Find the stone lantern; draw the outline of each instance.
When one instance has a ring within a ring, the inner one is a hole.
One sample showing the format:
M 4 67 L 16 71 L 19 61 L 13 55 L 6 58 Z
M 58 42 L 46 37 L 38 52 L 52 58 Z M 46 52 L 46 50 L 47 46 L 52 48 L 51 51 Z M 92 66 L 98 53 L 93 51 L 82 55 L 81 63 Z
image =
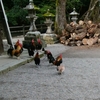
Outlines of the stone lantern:
M 36 8 L 34 5 L 33 0 L 29 0 L 29 4 L 23 9 L 26 9 L 28 12 L 28 16 L 26 16 L 27 20 L 28 18 L 30 22 L 30 26 L 29 30 L 30 32 L 38 30 L 37 29 L 35 23 L 36 19 L 37 21 L 36 10 L 40 8 Z
M 78 20 L 77 16 L 80 14 L 76 12 L 75 9 L 76 8 L 73 8 L 73 12 L 70 13 L 71 19 L 76 25 L 76 21 Z
M 36 21 L 38 17 L 36 15 L 36 10 L 39 10 L 39 8 L 35 6 L 34 5 L 33 0 L 29 0 L 29 4 L 23 9 L 26 9 L 28 12 L 28 16 L 25 17 L 30 20 L 30 26 L 29 30 L 26 34 L 24 38 L 23 45 L 24 46 L 29 43 L 30 43 L 30 42 L 33 38 L 36 42 L 38 38 L 41 38 L 41 33 L 39 31 L 38 32 L 35 24 L 35 20 Z M 46 45 L 43 40 L 44 39 L 41 39 L 43 47 L 44 46 Z
M 46 13 L 43 15 L 46 19 L 47 20 L 43 23 L 45 23 L 47 27 L 47 29 L 46 33 L 48 34 L 52 34 L 52 29 L 51 28 L 53 23 L 52 18 L 52 17 L 56 16 L 54 14 L 50 13 L 50 12 L 49 8 Z
M 52 31 L 52 27 L 51 29 L 53 23 L 54 23 L 52 20 L 53 17 L 55 17 L 55 15 L 49 12 L 51 11 L 48 9 L 47 12 L 42 16 L 46 18 L 45 22 L 44 23 L 46 24 L 47 28 L 46 33 L 42 34 L 43 40 L 48 44 L 52 44 L 57 42 L 57 35 L 53 33 L 55 32 Z

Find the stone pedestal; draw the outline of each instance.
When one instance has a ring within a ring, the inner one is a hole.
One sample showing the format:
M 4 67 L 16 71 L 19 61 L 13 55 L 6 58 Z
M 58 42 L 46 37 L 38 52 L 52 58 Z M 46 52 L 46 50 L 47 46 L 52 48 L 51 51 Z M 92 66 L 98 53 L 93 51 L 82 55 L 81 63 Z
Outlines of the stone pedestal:
M 53 23 L 51 20 L 46 20 L 44 23 L 46 24 L 47 28 L 46 34 L 52 34 L 52 30 L 51 27 Z
M 35 32 L 27 32 L 24 38 L 23 45 L 27 44 L 27 43 L 31 42 L 32 39 L 34 39 L 34 41 L 37 41 L 38 38 L 40 38 L 42 42 L 42 47 L 46 47 L 47 46 L 41 35 L 42 34 L 38 31 L 33 31 Z
M 48 34 L 44 33 L 46 34 L 41 34 L 41 36 L 46 43 L 47 44 L 53 44 L 58 42 L 57 37 L 57 35 L 55 34 Z

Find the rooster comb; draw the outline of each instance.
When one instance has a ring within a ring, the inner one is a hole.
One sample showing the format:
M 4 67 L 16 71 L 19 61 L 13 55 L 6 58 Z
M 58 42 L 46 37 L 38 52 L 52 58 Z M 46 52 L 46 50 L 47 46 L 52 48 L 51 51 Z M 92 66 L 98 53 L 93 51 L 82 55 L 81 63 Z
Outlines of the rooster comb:
M 34 39 L 32 39 L 32 44 L 34 41 Z
M 41 40 L 39 39 L 36 41 L 41 42 Z
M 19 38 L 16 43 L 19 43 L 20 42 Z
M 60 54 L 60 57 L 62 57 L 62 54 Z

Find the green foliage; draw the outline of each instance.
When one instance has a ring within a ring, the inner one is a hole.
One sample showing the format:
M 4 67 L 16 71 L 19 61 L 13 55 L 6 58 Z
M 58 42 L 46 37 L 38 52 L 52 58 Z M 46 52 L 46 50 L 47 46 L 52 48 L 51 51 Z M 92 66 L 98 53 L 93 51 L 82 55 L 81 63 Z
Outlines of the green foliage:
M 26 6 L 29 2 L 29 0 L 12 0 L 12 1 L 14 5 L 14 6 L 18 6 L 22 7 Z
M 43 18 L 43 14 L 47 12 L 48 9 L 50 9 L 50 12 L 54 14 L 55 14 L 55 10 L 56 8 L 55 4 L 55 0 L 42 0 L 44 1 L 40 2 L 37 4 L 36 5 L 40 7 L 40 17 L 41 15 Z M 38 1 L 40 0 L 36 0 Z M 35 4 L 35 1 L 34 2 Z
M 26 18 L 25 18 L 28 13 L 24 10 L 18 6 L 14 6 L 13 9 L 9 10 L 9 13 L 7 13 L 8 18 L 10 26 L 11 25 L 19 25 L 20 24 L 21 25 L 25 23 L 27 23 Z
M 54 14 L 55 16 L 56 6 L 55 6 L 55 0 L 43 0 L 42 2 L 40 0 L 36 0 L 34 1 L 34 4 L 38 5 L 40 7 L 40 10 L 39 13 L 37 12 L 38 17 L 39 16 L 39 18 L 38 21 L 40 21 L 40 23 L 44 23 L 45 20 L 45 17 L 43 16 L 47 12 L 48 9 L 50 9 L 50 13 Z M 39 3 L 38 1 L 40 1 Z M 53 18 L 53 20 L 55 19 Z M 38 2 L 38 3 L 37 2 Z
M 68 19 L 69 13 L 71 13 L 73 10 L 73 8 L 76 8 L 76 12 L 80 13 L 79 14 L 79 18 L 81 18 L 82 15 L 87 11 L 89 6 L 90 0 L 67 0 L 67 2 L 66 6 L 67 4 L 66 9 L 66 14 Z
M 26 18 L 26 17 L 28 14 L 29 13 L 25 10 L 22 9 L 25 7 L 29 4 L 29 0 L 3 0 L 3 1 L 7 15 L 10 26 L 15 25 L 29 24 L 29 22 Z M 38 8 L 38 7 L 41 9 L 37 10 L 36 9 L 36 13 L 38 17 L 38 20 L 37 18 L 36 23 L 44 23 L 45 18 L 43 17 L 43 13 L 44 15 L 47 11 L 47 9 L 50 9 L 50 12 L 55 15 L 57 2 L 59 0 L 41 0 L 43 1 L 39 0 L 33 0 L 33 1 L 36 6 L 34 7 Z M 90 1 L 91 0 L 67 0 L 66 9 L 66 14 L 68 19 L 68 17 L 70 12 L 72 12 L 73 8 L 76 8 L 76 10 L 79 14 L 80 12 L 80 18 L 81 16 L 81 15 L 85 13 L 87 11 Z
M 13 4 L 12 0 L 2 0 L 4 4 L 5 9 L 7 10 L 12 9 L 13 5 Z
M 25 23 L 29 23 L 28 22 L 26 18 L 27 13 L 28 15 L 27 11 L 23 10 L 23 7 L 27 5 L 28 4 L 28 0 L 3 0 L 4 5 L 5 9 L 8 19 L 9 24 L 10 26 L 17 25 L 21 25 Z

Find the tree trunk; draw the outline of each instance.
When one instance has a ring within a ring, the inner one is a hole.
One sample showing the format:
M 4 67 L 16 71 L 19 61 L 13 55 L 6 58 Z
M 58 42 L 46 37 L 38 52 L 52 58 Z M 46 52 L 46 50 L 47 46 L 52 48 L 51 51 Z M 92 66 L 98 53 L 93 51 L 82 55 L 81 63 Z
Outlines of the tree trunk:
M 100 10 L 99 6 L 100 8 L 100 4 L 99 0 L 91 0 L 88 11 L 87 12 L 84 19 L 85 21 L 89 20 L 93 20 L 91 21 L 98 23 L 100 20 Z
M 56 12 L 55 25 L 55 32 L 59 34 L 62 30 L 63 28 L 64 30 L 64 26 L 66 23 L 66 12 L 65 14 L 66 10 L 66 0 L 56 0 Z

